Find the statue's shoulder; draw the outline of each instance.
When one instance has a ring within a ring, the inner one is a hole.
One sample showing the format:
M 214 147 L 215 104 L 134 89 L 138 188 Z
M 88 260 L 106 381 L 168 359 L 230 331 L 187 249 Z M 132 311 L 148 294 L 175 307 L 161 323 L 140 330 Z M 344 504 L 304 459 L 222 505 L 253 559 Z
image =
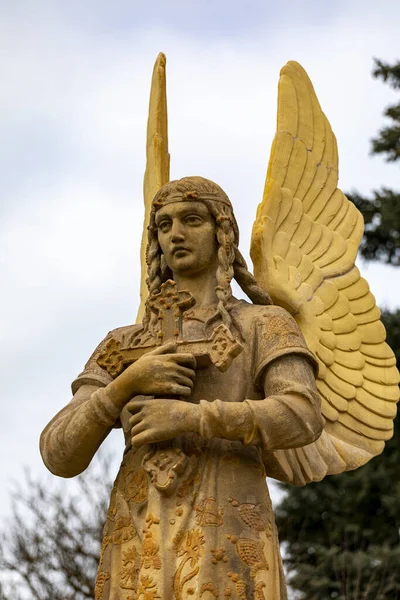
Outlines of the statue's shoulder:
M 79 387 L 84 384 L 104 386 L 112 381 L 112 377 L 103 369 L 98 365 L 97 360 L 100 355 L 103 351 L 108 341 L 115 339 L 124 346 L 130 344 L 138 335 L 142 329 L 141 325 L 132 324 L 125 326 L 119 327 L 112 330 L 102 339 L 95 349 L 86 363 L 83 370 L 71 384 L 73 394 L 75 394 Z
M 317 361 L 308 348 L 301 330 L 293 316 L 285 309 L 276 305 L 259 305 L 251 304 L 245 301 L 237 301 L 232 311 L 235 321 L 240 324 L 242 336 L 247 342 L 252 344 L 256 363 L 255 374 L 255 381 L 259 385 L 261 375 L 267 365 L 274 360 L 287 354 L 293 354 L 302 355 L 310 362 L 317 374 Z
M 111 330 L 100 344 L 100 346 L 107 343 L 108 340 L 112 338 L 119 341 L 123 346 L 128 345 L 133 341 L 143 329 L 141 324 L 130 324 L 130 325 L 119 327 Z
M 290 329 L 298 327 L 294 319 L 287 310 L 280 306 L 274 305 L 263 305 L 253 304 L 243 300 L 237 300 L 234 305 L 232 311 L 236 318 L 245 323 L 248 322 L 249 325 L 254 325 L 256 323 L 264 325 L 271 321 L 275 320 L 275 323 L 281 321 L 283 327 L 285 326 Z
M 305 341 L 302 333 L 296 321 L 293 317 L 287 310 L 280 306 L 274 305 L 260 305 L 250 304 L 246 302 L 242 309 L 242 321 L 254 330 L 255 329 L 259 335 L 270 340 L 272 336 L 281 338 L 281 343 L 286 340 L 290 339 L 291 343 L 288 345 L 294 345 L 306 347 Z

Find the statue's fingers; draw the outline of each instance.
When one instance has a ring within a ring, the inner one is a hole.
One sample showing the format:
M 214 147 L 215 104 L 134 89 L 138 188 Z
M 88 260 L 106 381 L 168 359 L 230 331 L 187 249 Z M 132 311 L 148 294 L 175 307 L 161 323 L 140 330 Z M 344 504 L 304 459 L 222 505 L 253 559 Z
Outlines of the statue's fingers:
M 192 379 L 184 375 L 178 374 L 175 377 L 175 382 L 186 387 L 188 387 L 191 389 L 193 389 L 194 384 Z
M 155 348 L 147 354 L 152 355 L 159 355 L 163 354 L 174 353 L 176 350 L 177 345 L 175 341 L 172 341 Z
M 182 366 L 185 366 L 193 370 L 197 369 L 196 368 L 196 360 L 193 354 L 187 353 L 176 353 L 171 356 L 172 361 L 173 360 L 177 363 Z
M 168 394 L 170 395 L 187 397 L 191 395 L 192 391 L 191 387 L 187 386 L 176 383 L 169 386 L 171 390 L 168 390 Z
M 147 428 L 143 423 L 139 423 L 135 425 L 134 425 L 131 430 L 131 439 L 141 433 L 147 430 Z
M 139 433 L 138 433 L 131 437 L 131 443 L 133 448 L 135 448 L 154 442 L 154 435 L 149 431 L 144 431 Z
M 138 448 L 146 444 L 149 444 L 156 441 L 154 438 L 154 434 L 149 430 L 139 432 L 135 434 L 135 435 L 131 437 L 131 443 L 133 448 Z
M 178 374 L 182 376 L 186 377 L 194 381 L 196 374 L 195 370 L 192 369 L 181 365 L 177 365 L 176 368 Z
M 126 405 L 127 410 L 132 414 L 136 414 L 137 413 L 141 410 L 148 400 L 142 400 L 134 399 L 129 401 Z
M 129 423 L 131 427 L 133 427 L 138 424 L 142 422 L 142 418 L 140 414 L 141 413 L 139 413 L 134 415 L 129 419 Z

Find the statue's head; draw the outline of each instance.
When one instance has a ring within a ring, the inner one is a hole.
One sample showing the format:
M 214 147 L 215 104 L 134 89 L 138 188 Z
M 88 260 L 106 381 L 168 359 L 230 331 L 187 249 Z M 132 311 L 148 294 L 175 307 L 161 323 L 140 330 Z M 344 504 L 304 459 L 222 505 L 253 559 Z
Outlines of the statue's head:
M 183 205 L 193 206 L 199 202 L 199 212 L 205 213 L 212 224 L 213 230 L 213 251 L 216 255 L 215 263 L 217 284 L 216 291 L 218 299 L 218 311 L 226 325 L 230 323 L 229 310 L 229 301 L 232 295 L 230 282 L 234 277 L 252 301 L 258 304 L 271 304 L 270 298 L 257 284 L 254 278 L 247 269 L 247 265 L 238 248 L 239 236 L 239 231 L 230 200 L 221 187 L 209 180 L 198 176 L 193 176 L 169 182 L 158 191 L 153 200 L 148 231 L 148 242 L 146 256 L 148 271 L 147 283 L 150 294 L 159 291 L 161 284 L 168 279 L 172 278 L 173 274 L 160 246 L 159 235 L 162 231 L 163 223 L 162 215 L 169 212 L 168 207 L 173 204 L 176 210 L 184 210 Z
M 193 245 L 197 243 L 200 247 L 191 249 L 197 254 L 197 259 L 201 262 L 203 258 L 200 254 L 209 255 L 213 253 L 219 257 L 219 264 L 215 266 L 220 274 L 222 264 L 228 273 L 224 273 L 224 279 L 229 284 L 233 276 L 232 268 L 235 257 L 235 250 L 238 246 L 239 232 L 230 200 L 221 187 L 207 179 L 196 176 L 170 182 L 162 187 L 153 199 L 150 218 L 147 262 L 149 269 L 149 283 L 152 291 L 155 283 L 152 279 L 150 271 L 155 257 L 160 259 L 161 279 L 172 277 L 174 270 L 174 257 L 163 244 L 164 231 L 167 232 L 172 215 L 183 215 L 188 214 L 189 220 L 193 212 L 197 212 L 204 222 L 204 226 L 199 228 L 193 226 L 193 233 L 199 238 L 192 241 Z M 177 237 L 173 245 L 180 243 Z M 191 228 L 187 227 L 189 235 Z M 185 260 L 179 261 L 184 264 Z
M 172 181 L 163 186 L 153 198 L 151 216 L 155 218 L 157 211 L 171 203 L 182 202 L 200 202 L 206 206 L 218 225 L 225 221 L 229 225 L 224 229 L 233 231 L 233 241 L 238 247 L 239 239 L 239 233 L 237 224 L 229 198 L 220 186 L 210 180 L 197 176 L 194 176 Z

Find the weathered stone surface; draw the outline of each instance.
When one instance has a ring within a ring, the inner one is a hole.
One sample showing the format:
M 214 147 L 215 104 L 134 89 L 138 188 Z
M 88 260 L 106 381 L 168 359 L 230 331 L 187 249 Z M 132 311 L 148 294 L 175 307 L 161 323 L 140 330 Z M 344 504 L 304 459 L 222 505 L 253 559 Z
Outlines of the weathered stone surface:
M 277 138 L 273 147 L 264 200 L 259 207 L 253 233 L 252 251 L 257 281 L 249 271 L 238 247 L 238 229 L 229 198 L 217 184 L 201 177 L 189 177 L 167 183 L 169 164 L 167 144 L 164 56 L 156 62 L 150 106 L 145 186 L 148 232 L 146 259 L 148 296 L 139 313 L 141 322 L 111 331 L 99 345 L 72 386 L 74 398 L 48 425 L 41 436 L 41 453 L 49 470 L 68 478 L 82 472 L 113 427 L 121 427 L 125 437 L 125 453 L 112 493 L 105 527 L 96 587 L 96 600 L 209 600 L 214 598 L 286 600 L 287 596 L 266 475 L 300 485 L 360 465 L 379 452 L 391 434 L 398 379 L 390 349 L 386 346 L 373 295 L 353 264 L 362 230 L 358 215 L 337 187 L 337 155 L 334 137 L 305 72 L 295 63 L 288 63 L 281 75 Z M 252 303 L 232 297 L 231 279 L 238 282 Z
M 306 445 L 318 438 L 322 425 L 314 376 L 315 362 L 296 323 L 284 309 L 270 304 L 269 297 L 257 286 L 237 248 L 237 227 L 228 198 L 216 184 L 197 176 L 169 184 L 156 195 L 150 219 L 148 251 L 149 297 L 143 324 L 115 330 L 100 344 L 74 386 L 75 398 L 47 427 L 42 437 L 42 454 L 50 470 L 66 477 L 84 469 L 111 428 L 121 424 L 127 441 L 124 459 L 114 487 L 105 530 L 97 586 L 97 598 L 171 598 L 244 597 L 285 597 L 278 540 L 265 478 L 271 449 Z M 235 271 L 249 295 L 258 294 L 259 305 L 237 300 L 231 294 L 230 281 Z M 207 364 L 197 365 L 192 346 L 200 347 L 211 356 Z M 217 358 L 232 350 L 230 364 L 221 369 Z M 172 275 L 173 281 L 162 286 L 163 278 Z M 123 354 L 137 353 L 124 363 Z M 161 256 L 169 270 L 161 267 Z

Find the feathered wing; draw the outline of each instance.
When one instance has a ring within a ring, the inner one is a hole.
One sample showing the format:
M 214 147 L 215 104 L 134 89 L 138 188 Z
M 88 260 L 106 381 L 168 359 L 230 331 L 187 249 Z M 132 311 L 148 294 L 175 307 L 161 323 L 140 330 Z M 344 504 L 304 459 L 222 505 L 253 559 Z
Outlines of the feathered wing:
M 299 485 L 361 466 L 383 450 L 385 441 L 391 438 L 399 393 L 399 377 L 393 352 L 385 342 L 385 329 L 380 320 L 380 312 L 366 282 L 354 264 L 363 232 L 363 220 L 360 213 L 338 188 L 338 156 L 336 140 L 329 123 L 321 109 L 310 80 L 302 67 L 297 62 L 290 62 L 282 69 L 279 83 L 277 131 L 272 147 L 263 200 L 258 208 L 252 236 L 251 252 L 256 279 L 271 295 L 275 303 L 284 307 L 294 316 L 319 364 L 318 388 L 322 402 L 322 411 L 325 423 L 324 432 L 318 441 L 303 448 L 276 451 L 269 458 L 273 469 L 272 476 Z
M 147 229 L 149 222 L 152 200 L 159 189 L 170 180 L 170 157 L 168 149 L 168 126 L 166 84 L 166 58 L 163 53 L 159 53 L 154 66 L 151 85 L 147 129 L 146 154 L 146 167 L 143 184 L 145 213 L 143 231 L 141 243 L 141 268 L 140 301 L 136 322 L 141 324 L 145 308 L 145 304 L 148 294 L 146 282 L 147 272 L 146 258 L 147 236 Z

